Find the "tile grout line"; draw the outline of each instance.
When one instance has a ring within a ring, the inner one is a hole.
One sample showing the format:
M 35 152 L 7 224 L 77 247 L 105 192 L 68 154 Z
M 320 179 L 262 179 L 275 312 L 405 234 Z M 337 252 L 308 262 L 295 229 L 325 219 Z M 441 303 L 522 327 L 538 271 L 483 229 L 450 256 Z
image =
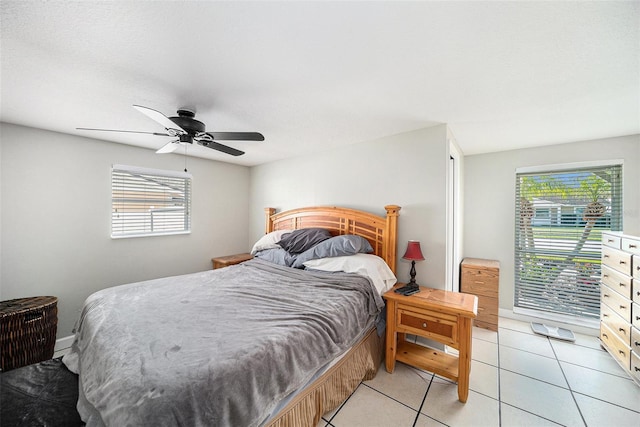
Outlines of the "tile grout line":
M 436 374 L 432 374 L 426 390 L 423 397 L 421 404 L 419 406 L 418 411 L 414 420 L 412 427 L 415 427 L 418 420 L 420 416 L 421 412 L 422 409 L 426 400 L 427 395 L 433 382 L 435 375 Z
M 498 385 L 497 383 L 498 389 L 498 415 L 499 427 L 503 426 L 502 425 L 502 415 L 501 411 L 502 407 L 501 392 L 501 377 L 500 354 L 500 338 L 499 327 L 496 335 L 497 351 L 497 361 Z
M 567 384 L 568 389 L 579 413 L 583 422 L 584 426 L 588 426 L 585 419 L 581 409 L 577 401 L 571 386 L 562 367 L 562 366 L 550 338 L 547 338 L 548 342 L 556 359 L 556 361 Z
M 560 423 L 551 419 L 545 417 L 539 414 L 533 412 L 508 403 L 504 402 L 504 405 L 511 407 L 518 410 L 529 414 L 538 418 L 540 418 L 550 422 L 558 425 L 563 426 L 564 425 Z

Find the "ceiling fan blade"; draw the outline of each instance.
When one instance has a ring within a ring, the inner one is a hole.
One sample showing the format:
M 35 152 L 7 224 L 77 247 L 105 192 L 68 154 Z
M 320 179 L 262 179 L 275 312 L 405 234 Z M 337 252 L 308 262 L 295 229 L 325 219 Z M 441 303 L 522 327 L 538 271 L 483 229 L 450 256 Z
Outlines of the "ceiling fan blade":
M 94 131 L 115 132 L 128 133 L 147 134 L 159 136 L 171 136 L 171 135 L 164 133 L 150 132 L 136 131 L 122 130 L 106 129 L 88 128 L 84 128 L 80 127 L 75 129 L 80 130 Z
M 218 140 L 231 140 L 254 141 L 264 141 L 264 137 L 261 133 L 255 132 L 207 132 L 213 139 Z
M 146 107 L 137 105 L 133 105 L 133 108 L 144 114 L 153 120 L 160 124 L 167 129 L 173 129 L 181 131 L 186 133 L 187 132 L 159 111 Z
M 213 141 L 205 140 L 197 140 L 198 144 L 208 148 L 223 152 L 227 154 L 235 156 L 239 156 L 245 154 L 244 152 L 222 144 Z
M 175 151 L 180 145 L 179 140 L 175 140 L 168 143 L 156 151 L 156 153 L 161 154 L 170 153 Z

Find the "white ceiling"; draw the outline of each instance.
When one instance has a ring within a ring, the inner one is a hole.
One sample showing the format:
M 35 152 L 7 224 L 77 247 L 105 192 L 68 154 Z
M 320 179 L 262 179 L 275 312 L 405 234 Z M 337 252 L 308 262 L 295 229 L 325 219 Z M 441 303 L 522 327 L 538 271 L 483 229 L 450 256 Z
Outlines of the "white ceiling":
M 228 142 L 248 154 L 236 158 L 197 146 L 190 149 L 190 154 L 249 166 L 440 124 L 447 123 L 465 154 L 471 154 L 640 133 L 640 2 L 247 2 L 137 1 L 107 2 L 1 1 L 1 88 L 0 121 L 157 149 L 169 141 L 168 137 L 77 131 L 76 126 L 160 132 L 163 128 L 130 107 L 137 103 L 173 116 L 178 106 L 196 107 L 198 119 L 206 123 L 208 131 L 260 131 L 266 136 L 265 142 Z

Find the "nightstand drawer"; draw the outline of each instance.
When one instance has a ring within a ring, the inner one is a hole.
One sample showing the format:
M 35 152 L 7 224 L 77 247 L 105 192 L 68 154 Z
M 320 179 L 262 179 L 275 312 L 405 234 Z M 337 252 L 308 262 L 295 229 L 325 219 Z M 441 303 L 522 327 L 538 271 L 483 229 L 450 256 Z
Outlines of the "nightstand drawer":
M 631 319 L 631 300 L 625 298 L 605 285 L 601 285 L 601 301 L 603 302 L 616 312 L 619 315 L 625 319 Z
M 631 299 L 632 283 L 632 278 L 625 274 L 619 272 L 603 264 L 602 269 L 602 283 L 606 285 L 612 289 L 618 292 L 627 298 Z
M 428 338 L 431 338 L 443 343 L 451 345 L 455 345 L 458 339 L 457 322 L 457 317 L 440 313 L 423 310 L 417 310 L 413 307 L 407 307 L 399 306 L 398 310 L 397 325 L 398 332 L 403 332 L 417 335 Z
M 632 275 L 631 266 L 631 260 L 632 254 L 624 252 L 612 248 L 606 247 L 602 247 L 602 263 L 614 269 L 627 275 Z

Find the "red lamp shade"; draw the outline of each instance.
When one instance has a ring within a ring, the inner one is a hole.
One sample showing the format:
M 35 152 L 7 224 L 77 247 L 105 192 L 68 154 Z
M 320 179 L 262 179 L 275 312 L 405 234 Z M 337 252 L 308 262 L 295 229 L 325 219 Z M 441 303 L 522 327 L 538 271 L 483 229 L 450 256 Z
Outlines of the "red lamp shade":
M 405 254 L 402 258 L 408 260 L 416 261 L 420 261 L 425 259 L 421 251 L 420 242 L 413 240 L 409 240 Z

